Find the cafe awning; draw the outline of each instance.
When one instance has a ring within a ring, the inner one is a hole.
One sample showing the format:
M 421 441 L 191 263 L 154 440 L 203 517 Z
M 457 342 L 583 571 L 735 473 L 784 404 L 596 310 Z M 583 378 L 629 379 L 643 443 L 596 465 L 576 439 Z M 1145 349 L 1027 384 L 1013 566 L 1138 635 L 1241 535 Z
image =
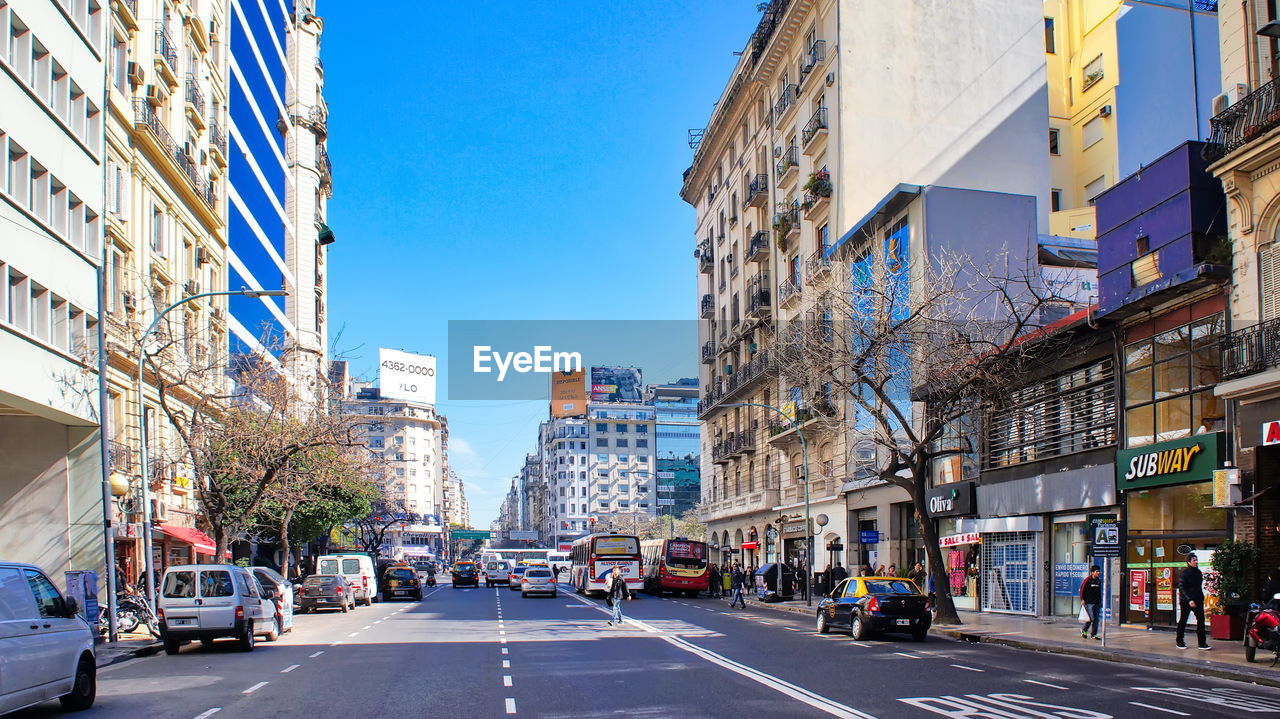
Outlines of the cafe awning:
M 214 540 L 202 532 L 196 529 L 165 524 L 161 524 L 158 528 L 166 535 L 177 540 L 191 545 L 197 554 L 212 555 L 216 554 L 216 544 Z
M 749 541 L 742 543 L 741 548 L 745 550 L 753 550 L 757 549 L 759 545 L 759 541 Z

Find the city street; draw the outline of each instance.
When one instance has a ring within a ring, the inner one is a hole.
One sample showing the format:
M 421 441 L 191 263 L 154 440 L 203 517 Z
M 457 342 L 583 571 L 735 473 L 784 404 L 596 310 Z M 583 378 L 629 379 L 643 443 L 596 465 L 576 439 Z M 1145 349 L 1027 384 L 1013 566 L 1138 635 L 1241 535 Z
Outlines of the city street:
M 547 717 L 756 717 L 977 717 L 1102 719 L 1106 717 L 1227 717 L 1280 715 L 1280 691 L 1150 669 L 931 638 L 923 644 L 893 638 L 854 643 L 846 634 L 817 635 L 806 618 L 764 610 L 728 611 L 723 600 L 641 598 L 627 603 L 625 627 L 608 627 L 602 603 L 563 592 L 556 598 L 526 598 L 504 588 L 453 588 L 446 583 L 416 603 L 381 603 L 349 613 L 299 616 L 294 632 L 247 655 L 222 642 L 209 649 L 188 645 L 180 655 L 134 659 L 102 670 L 94 717 L 312 717 L 526 716 Z M 55 702 L 14 715 L 24 719 L 61 715 Z

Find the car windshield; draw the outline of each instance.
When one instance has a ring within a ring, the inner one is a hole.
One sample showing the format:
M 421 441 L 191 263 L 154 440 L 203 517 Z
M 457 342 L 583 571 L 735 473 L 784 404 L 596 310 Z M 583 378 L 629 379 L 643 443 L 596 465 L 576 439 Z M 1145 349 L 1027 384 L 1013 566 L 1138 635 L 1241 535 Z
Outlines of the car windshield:
M 317 575 L 306 578 L 303 585 L 310 586 L 330 587 L 337 584 L 337 578 L 332 576 L 325 576 Z
M 517 567 L 510 571 L 512 574 L 519 575 L 523 575 L 529 569 L 526 567 Z
M 550 570 L 540 569 L 531 569 L 524 573 L 524 577 L 532 577 L 549 578 L 551 574 Z
M 911 581 L 889 581 L 865 581 L 866 591 L 871 594 L 909 594 L 916 595 L 920 594 L 918 588 Z
M 461 572 L 470 572 L 475 571 L 475 565 L 467 563 L 461 563 L 454 566 L 454 571 Z
M 387 571 L 385 576 L 389 579 L 403 581 L 410 581 L 416 579 L 416 574 L 413 570 L 406 568 L 395 568 Z

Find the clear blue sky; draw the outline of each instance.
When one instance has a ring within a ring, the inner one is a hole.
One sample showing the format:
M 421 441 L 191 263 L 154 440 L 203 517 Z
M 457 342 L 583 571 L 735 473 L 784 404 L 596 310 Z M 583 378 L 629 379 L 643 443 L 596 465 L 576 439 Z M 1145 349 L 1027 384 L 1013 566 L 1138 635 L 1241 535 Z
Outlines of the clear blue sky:
M 373 378 L 379 345 L 445 357 L 448 319 L 693 319 L 695 310 L 693 211 L 678 196 L 682 173 L 692 161 L 685 130 L 703 126 L 759 16 L 752 1 L 496 3 L 422 2 L 356 3 L 327 0 L 318 5 L 326 26 L 322 45 L 335 189 L 328 216 L 338 242 L 329 248 L 329 321 L 336 351 L 351 360 L 353 373 Z M 474 525 L 487 529 L 548 410 L 545 402 L 448 401 L 442 376 L 439 407 L 450 418 L 450 462 L 466 481 Z

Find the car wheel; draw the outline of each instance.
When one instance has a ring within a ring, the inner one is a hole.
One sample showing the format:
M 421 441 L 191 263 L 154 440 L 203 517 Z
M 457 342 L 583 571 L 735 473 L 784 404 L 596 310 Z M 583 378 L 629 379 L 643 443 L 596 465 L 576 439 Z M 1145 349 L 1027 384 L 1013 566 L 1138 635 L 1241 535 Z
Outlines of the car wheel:
M 277 641 L 281 634 L 281 622 L 279 618 L 272 618 L 271 630 L 265 634 L 264 639 L 268 642 L 273 642 Z
M 857 640 L 861 640 L 865 638 L 867 632 L 865 624 L 859 615 L 855 613 L 852 620 L 850 631 L 852 639 Z
M 558 595 L 558 592 L 553 591 L 550 596 L 552 599 L 556 599 Z
M 164 649 L 167 655 L 175 655 L 179 653 L 181 647 L 181 643 L 179 640 L 166 638 L 164 641 Z
M 1244 652 L 1246 661 L 1252 663 L 1256 661 L 1256 656 L 1257 646 L 1255 641 L 1250 637 L 1246 637 L 1244 645 L 1246 650 Z
M 522 597 L 524 598 L 528 598 L 528 596 L 529 596 L 527 592 L 521 591 Z
M 828 622 L 827 617 L 825 612 L 820 610 L 818 613 L 816 621 L 816 628 L 818 633 L 823 634 L 827 634 L 831 631 Z
M 250 619 L 246 624 L 245 630 L 239 639 L 239 646 L 241 651 L 248 652 L 253 651 L 255 644 L 255 637 L 253 624 Z
M 928 635 L 926 629 L 921 628 L 914 630 L 911 635 L 913 640 L 917 642 L 922 642 L 926 641 Z
M 80 711 L 89 709 L 93 705 L 96 695 L 96 666 L 93 659 L 88 656 L 83 656 L 78 663 L 71 692 L 58 698 L 64 710 L 72 711 Z
M 202 638 L 199 640 L 202 647 L 207 648 L 213 645 L 214 640 L 210 638 Z
M 311 610 L 307 607 L 299 607 L 296 611 L 297 614 L 306 614 Z

